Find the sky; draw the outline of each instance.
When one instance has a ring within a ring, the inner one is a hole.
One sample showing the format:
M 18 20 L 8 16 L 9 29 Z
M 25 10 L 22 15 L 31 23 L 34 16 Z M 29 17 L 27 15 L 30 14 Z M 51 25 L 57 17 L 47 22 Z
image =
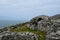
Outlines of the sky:
M 60 0 L 0 0 L 0 20 L 28 20 L 36 16 L 42 15 L 46 15 L 51 16 L 56 14 L 60 14 Z

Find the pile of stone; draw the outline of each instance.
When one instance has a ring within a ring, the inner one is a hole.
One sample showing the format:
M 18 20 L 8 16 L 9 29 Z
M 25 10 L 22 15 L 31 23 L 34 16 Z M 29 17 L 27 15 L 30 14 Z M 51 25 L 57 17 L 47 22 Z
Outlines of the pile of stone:
M 33 33 L 27 32 L 21 32 L 17 33 L 13 32 L 14 33 L 8 32 L 2 32 L 4 33 L 0 33 L 0 40 L 38 40 L 37 35 Z

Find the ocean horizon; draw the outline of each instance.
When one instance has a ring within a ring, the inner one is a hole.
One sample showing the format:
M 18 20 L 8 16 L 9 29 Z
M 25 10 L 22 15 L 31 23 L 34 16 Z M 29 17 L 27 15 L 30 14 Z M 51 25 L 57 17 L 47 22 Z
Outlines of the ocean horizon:
M 20 24 L 18 23 L 23 23 L 25 21 L 21 20 L 0 20 L 0 28 L 5 27 L 7 27 L 13 25 Z

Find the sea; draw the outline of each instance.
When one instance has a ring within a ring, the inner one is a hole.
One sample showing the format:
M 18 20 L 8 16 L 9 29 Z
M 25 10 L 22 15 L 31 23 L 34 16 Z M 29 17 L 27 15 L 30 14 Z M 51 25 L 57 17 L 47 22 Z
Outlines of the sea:
M 0 20 L 0 28 L 4 27 L 8 27 L 12 25 L 14 25 L 25 22 L 26 21 L 20 20 Z

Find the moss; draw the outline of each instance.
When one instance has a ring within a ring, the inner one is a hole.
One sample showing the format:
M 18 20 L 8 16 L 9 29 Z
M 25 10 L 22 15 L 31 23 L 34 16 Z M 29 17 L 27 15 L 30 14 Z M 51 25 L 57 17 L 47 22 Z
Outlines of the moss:
M 45 40 L 45 33 L 40 31 L 36 30 L 29 29 L 26 25 L 22 25 L 22 26 L 15 29 L 10 29 L 11 32 L 28 32 L 26 31 L 31 32 L 37 35 L 39 40 Z

